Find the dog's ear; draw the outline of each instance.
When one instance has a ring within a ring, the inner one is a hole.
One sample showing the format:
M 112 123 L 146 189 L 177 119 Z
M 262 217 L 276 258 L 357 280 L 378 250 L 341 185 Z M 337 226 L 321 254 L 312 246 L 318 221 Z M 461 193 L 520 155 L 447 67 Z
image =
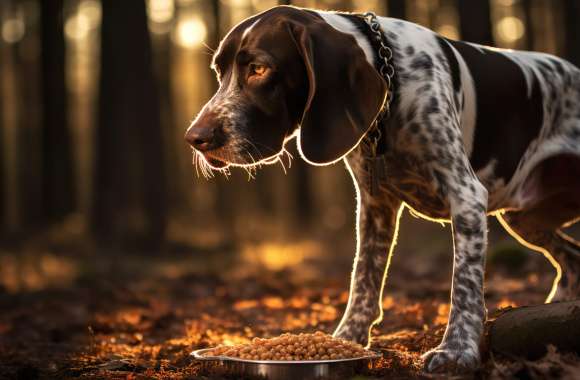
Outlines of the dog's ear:
M 307 25 L 293 25 L 292 30 L 294 40 L 303 59 L 307 71 L 309 86 L 308 96 L 302 118 L 299 139 L 299 144 L 303 157 L 313 164 L 324 164 L 337 161 L 356 146 L 377 116 L 386 98 L 386 84 L 379 74 L 368 62 L 363 51 L 352 36 L 341 32 L 321 20 Z

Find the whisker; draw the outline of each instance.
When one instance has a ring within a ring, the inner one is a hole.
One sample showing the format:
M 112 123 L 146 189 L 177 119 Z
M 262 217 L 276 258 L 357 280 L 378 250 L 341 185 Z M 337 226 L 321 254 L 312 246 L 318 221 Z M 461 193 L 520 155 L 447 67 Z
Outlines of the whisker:
M 206 164 L 202 157 L 200 160 L 200 166 L 203 177 L 207 180 L 208 178 Z
M 243 167 L 246 172 L 248 175 L 248 181 L 255 179 L 254 171 L 254 167 L 249 165 L 244 165 Z
M 206 165 L 205 160 L 202 154 L 198 152 L 197 157 L 197 161 L 201 172 L 204 179 L 207 179 L 206 169 Z
M 261 167 L 261 165 L 255 161 L 255 160 L 252 155 L 248 152 L 248 154 L 252 160 L 252 166 L 250 166 L 250 170 L 253 171 L 254 175 L 254 179 L 257 174 L 257 167 Z
M 249 169 L 247 169 L 248 177 L 248 181 L 253 180 L 255 180 L 255 176 L 251 168 Z
M 225 151 L 225 157 L 227 162 L 233 162 L 232 158 L 232 154 L 231 149 L 229 146 Z M 229 167 L 225 167 L 220 170 L 220 172 L 226 177 L 229 181 L 229 177 L 231 174 Z
M 252 180 L 250 179 L 255 179 L 255 168 L 253 165 L 255 164 L 255 160 L 251 154 L 252 153 L 246 152 L 250 158 L 250 159 L 252 162 L 251 164 L 245 165 L 242 166 L 248 175 L 248 181 Z
M 213 169 L 209 163 L 207 163 L 207 167 L 209 175 L 210 175 L 210 179 L 215 177 L 214 169 Z
M 249 148 L 254 149 L 258 156 L 258 160 L 248 151 L 246 151 L 252 162 L 242 166 L 253 180 L 257 174 L 257 169 L 261 167 L 262 156 L 259 150 L 255 145 L 255 144 L 250 141 L 246 138 L 243 138 L 243 142 L 247 144 Z
M 200 169 L 205 180 L 206 178 L 207 180 L 206 168 L 206 164 L 204 158 L 200 156 L 199 159 L 199 161 Z
M 193 153 L 193 164 L 195 168 L 197 178 L 201 177 L 199 175 L 198 159 L 199 160 L 198 152 L 194 150 Z
M 256 162 L 254 158 L 251 154 L 252 153 L 248 152 L 247 153 L 250 158 L 252 162 L 251 164 L 252 166 L 256 165 Z
M 211 48 L 207 43 L 203 42 L 202 41 L 202 45 L 209 50 L 212 54 L 215 53 L 215 49 Z
M 213 171 L 211 166 L 209 164 L 205 159 L 206 158 L 202 158 L 203 168 L 205 178 L 209 180 L 210 179 L 214 177 Z
M 254 159 L 254 163 L 259 163 L 263 158 L 259 150 L 256 146 L 256 145 L 246 138 L 243 138 L 244 142 L 248 144 L 250 147 L 250 148 L 254 149 L 257 154 L 258 161 L 256 162 Z
M 277 158 L 277 162 L 281 163 L 282 169 L 285 175 L 287 175 L 287 171 L 283 161 L 280 154 L 279 156 L 278 154 Z
M 228 181 L 231 174 L 229 167 L 225 167 L 221 169 L 220 172 L 226 179 Z
M 247 139 L 245 138 L 244 140 L 248 143 L 254 146 L 255 147 L 257 145 L 262 147 L 268 151 L 274 153 L 278 152 L 272 148 L 258 142 L 253 143 Z
M 283 147 L 282 153 L 283 155 L 287 155 L 288 157 L 288 168 L 291 168 L 293 157 L 294 159 L 293 155 L 284 148 Z
M 248 176 L 248 181 L 252 180 L 250 179 L 255 179 L 254 174 L 253 176 L 251 167 L 245 166 L 243 166 L 243 168 L 246 172 Z

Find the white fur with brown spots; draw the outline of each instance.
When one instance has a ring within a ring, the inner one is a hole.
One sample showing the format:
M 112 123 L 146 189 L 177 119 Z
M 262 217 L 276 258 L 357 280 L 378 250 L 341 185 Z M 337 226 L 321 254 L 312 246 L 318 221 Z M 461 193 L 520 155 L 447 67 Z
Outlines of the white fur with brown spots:
M 479 345 L 486 313 L 483 290 L 488 215 L 496 215 L 505 228 L 520 242 L 547 255 L 559 271 L 552 297 L 567 299 L 580 297 L 580 244 L 565 236 L 559 228 L 579 220 L 580 206 L 580 70 L 568 62 L 546 54 L 508 51 L 448 40 L 419 25 L 391 18 L 378 18 L 392 50 L 396 76 L 391 114 L 384 121 L 383 139 L 386 168 L 377 193 L 370 191 L 364 144 L 359 144 L 385 97 L 385 88 L 375 66 L 376 54 L 368 40 L 358 15 L 316 11 L 280 6 L 249 19 L 236 26 L 221 43 L 213 62 L 221 77 L 219 96 L 212 99 L 187 131 L 186 138 L 201 155 L 222 162 L 218 167 L 248 164 L 244 150 L 249 142 L 260 159 L 268 160 L 292 136 L 298 135 L 299 150 L 307 161 L 318 165 L 344 160 L 357 189 L 357 249 L 347 308 L 334 335 L 370 345 L 370 328 L 382 319 L 381 301 L 384 282 L 396 240 L 398 220 L 404 206 L 429 219 L 451 223 L 454 251 L 451 306 L 447 328 L 441 344 L 424 355 L 426 370 L 473 370 L 480 364 Z M 271 69 L 263 80 L 273 91 L 249 81 L 244 59 L 248 56 Z M 215 130 L 226 134 L 222 142 L 209 138 Z M 285 100 L 284 107 L 269 98 L 268 93 Z M 269 122 L 258 128 L 252 124 L 265 121 Z M 278 137 L 264 139 L 275 131 Z

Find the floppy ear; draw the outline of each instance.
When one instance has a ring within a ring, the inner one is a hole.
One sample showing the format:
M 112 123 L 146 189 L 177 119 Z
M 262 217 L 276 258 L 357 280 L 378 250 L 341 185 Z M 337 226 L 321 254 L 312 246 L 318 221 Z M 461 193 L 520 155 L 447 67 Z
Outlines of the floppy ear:
M 316 164 L 324 164 L 334 162 L 341 158 L 358 144 L 377 116 L 385 100 L 387 88 L 385 82 L 376 70 L 367 61 L 363 51 L 352 36 L 338 31 L 322 20 L 306 26 L 298 25 L 293 28 L 293 36 L 304 62 L 308 76 L 309 90 L 300 129 L 299 143 L 302 154 L 307 161 Z

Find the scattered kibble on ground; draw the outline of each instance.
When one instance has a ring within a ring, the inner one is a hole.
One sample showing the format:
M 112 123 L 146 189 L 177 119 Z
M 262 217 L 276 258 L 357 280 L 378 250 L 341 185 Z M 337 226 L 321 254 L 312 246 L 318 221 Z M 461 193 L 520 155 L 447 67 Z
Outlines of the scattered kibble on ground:
M 320 331 L 313 333 L 304 333 L 296 334 L 284 333 L 278 337 L 266 339 L 262 338 L 254 338 L 251 343 L 228 346 L 219 346 L 212 350 L 207 352 L 206 356 L 221 356 L 251 360 L 276 360 L 285 361 L 308 360 L 330 360 L 354 358 L 360 358 L 368 356 L 370 352 L 364 349 L 362 345 L 342 339 L 333 337 Z

